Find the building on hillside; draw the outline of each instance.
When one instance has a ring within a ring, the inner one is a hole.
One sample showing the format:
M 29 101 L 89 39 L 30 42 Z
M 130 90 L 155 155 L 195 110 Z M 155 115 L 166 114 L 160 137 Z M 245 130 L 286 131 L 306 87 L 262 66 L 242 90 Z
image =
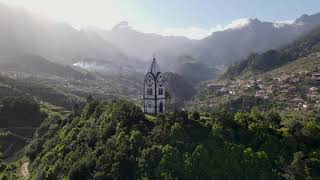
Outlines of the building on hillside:
M 144 113 L 154 115 L 160 114 L 165 112 L 165 80 L 162 73 L 161 74 L 160 69 L 157 63 L 155 58 L 153 58 L 151 65 L 146 75 L 145 74 L 144 85 L 144 96 L 143 94 L 144 102 Z

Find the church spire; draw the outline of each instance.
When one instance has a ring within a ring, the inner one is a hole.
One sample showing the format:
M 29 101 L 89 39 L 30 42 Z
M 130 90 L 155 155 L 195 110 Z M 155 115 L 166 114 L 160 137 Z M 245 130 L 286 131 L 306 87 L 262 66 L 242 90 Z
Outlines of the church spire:
M 146 74 L 144 84 L 144 112 L 148 114 L 156 115 L 160 113 L 164 113 L 165 111 L 165 83 L 164 78 L 156 61 L 156 59 L 153 55 L 152 62 L 148 71 Z
M 160 73 L 160 69 L 156 61 L 156 60 L 155 56 L 154 56 L 150 67 L 148 72 L 151 72 L 155 77 L 159 71 Z

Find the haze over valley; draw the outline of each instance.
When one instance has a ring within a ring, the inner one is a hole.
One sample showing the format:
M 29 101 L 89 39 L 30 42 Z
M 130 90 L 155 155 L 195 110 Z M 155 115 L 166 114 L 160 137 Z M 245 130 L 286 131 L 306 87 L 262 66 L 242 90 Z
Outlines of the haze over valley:
M 315 27 L 320 24 L 320 14 L 308 15 L 303 15 L 292 22 L 263 22 L 256 18 L 252 19 L 248 18 L 234 21 L 221 30 L 213 33 L 203 39 L 195 40 L 180 36 L 167 36 L 151 33 L 142 33 L 130 26 L 129 22 L 123 21 L 109 30 L 92 27 L 78 30 L 65 23 L 59 23 L 48 18 L 42 18 L 23 8 L 13 7 L 1 4 L 1 17 L 0 21 L 1 25 L 1 56 L 18 56 L 22 54 L 32 54 L 41 56 L 52 62 L 71 66 L 74 65 L 92 71 L 106 68 L 104 72 L 112 74 L 116 72 L 143 72 L 147 66 L 145 62 L 149 62 L 154 53 L 158 57 L 160 65 L 164 67 L 166 71 L 176 72 L 180 67 L 191 61 L 204 64 L 215 67 L 219 65 L 226 66 L 245 58 L 251 53 L 260 53 L 270 49 L 278 48 L 292 42 Z M 101 67 L 96 67 L 97 63 Z
M 292 0 L 263 2 L 256 0 L 251 2 L 241 1 L 172 1 L 166 0 L 157 2 L 141 1 L 76 1 L 0 0 L 0 179 L 196 179 L 320 179 L 320 17 L 319 1 L 314 0 L 307 2 Z

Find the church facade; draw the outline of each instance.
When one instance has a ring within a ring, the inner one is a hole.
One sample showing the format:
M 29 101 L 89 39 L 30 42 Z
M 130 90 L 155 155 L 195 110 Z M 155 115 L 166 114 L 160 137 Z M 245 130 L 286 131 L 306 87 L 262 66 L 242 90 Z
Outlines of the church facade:
M 151 65 L 146 75 L 145 74 L 144 85 L 144 96 L 143 94 L 144 102 L 144 113 L 154 115 L 160 114 L 165 112 L 165 80 L 162 73 L 161 73 L 158 65 L 155 58 L 153 58 Z

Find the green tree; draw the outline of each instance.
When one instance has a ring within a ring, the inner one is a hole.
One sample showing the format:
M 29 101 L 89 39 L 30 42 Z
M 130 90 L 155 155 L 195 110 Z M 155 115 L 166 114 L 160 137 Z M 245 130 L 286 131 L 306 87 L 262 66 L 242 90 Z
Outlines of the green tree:
M 192 171 L 192 178 L 189 179 L 210 179 L 211 176 L 210 171 L 210 156 L 208 150 L 201 144 L 199 145 L 197 145 L 191 156 L 192 167 L 191 173 Z
M 293 154 L 293 159 L 289 167 L 289 173 L 293 175 L 295 179 L 301 179 L 301 180 L 306 178 L 305 169 L 306 165 L 304 160 L 304 156 L 305 156 L 303 152 L 300 151 Z
M 192 120 L 200 120 L 200 113 L 196 111 L 193 111 L 192 114 L 191 118 L 192 116 Z

